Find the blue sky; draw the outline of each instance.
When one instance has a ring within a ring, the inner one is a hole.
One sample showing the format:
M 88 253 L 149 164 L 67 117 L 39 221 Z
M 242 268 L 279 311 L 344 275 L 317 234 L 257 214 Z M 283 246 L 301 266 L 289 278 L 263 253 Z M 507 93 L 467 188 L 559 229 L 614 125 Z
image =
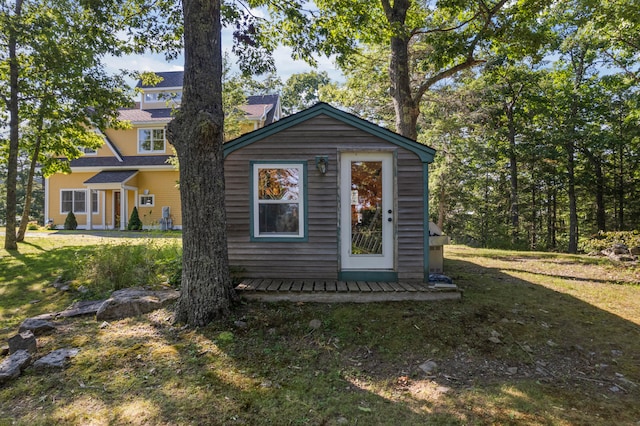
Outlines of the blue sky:
M 183 69 L 183 59 L 181 55 L 177 60 L 171 62 L 167 62 L 162 54 L 149 54 L 145 55 L 133 55 L 116 58 L 107 58 L 106 63 L 109 72 L 117 73 L 120 69 L 125 69 L 129 71 L 178 71 Z M 305 72 L 313 69 L 303 61 L 294 61 L 291 57 L 291 49 L 284 47 L 279 47 L 274 53 L 274 59 L 276 64 L 277 74 L 284 83 L 291 74 Z M 341 81 L 343 80 L 342 74 L 336 67 L 332 60 L 326 57 L 318 57 L 318 71 L 326 71 L 332 80 Z M 230 31 L 223 31 L 223 51 L 228 52 L 230 57 L 235 60 L 231 52 L 231 36 Z M 238 69 L 234 63 L 232 70 L 237 73 Z M 128 82 L 132 87 L 136 82 L 132 80 Z M 261 79 L 260 75 L 255 79 Z

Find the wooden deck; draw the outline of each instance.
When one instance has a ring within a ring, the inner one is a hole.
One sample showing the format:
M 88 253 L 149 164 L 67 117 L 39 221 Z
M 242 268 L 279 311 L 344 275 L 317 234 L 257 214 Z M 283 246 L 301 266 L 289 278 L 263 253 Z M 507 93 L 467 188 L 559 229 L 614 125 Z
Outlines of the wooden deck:
M 250 300 L 268 301 L 273 302 L 282 301 L 331 303 L 342 302 L 363 303 L 393 301 L 417 301 L 460 300 L 463 293 L 455 286 L 447 286 L 440 284 L 375 282 L 353 281 L 289 280 L 275 280 L 245 279 L 235 288 L 241 297 Z

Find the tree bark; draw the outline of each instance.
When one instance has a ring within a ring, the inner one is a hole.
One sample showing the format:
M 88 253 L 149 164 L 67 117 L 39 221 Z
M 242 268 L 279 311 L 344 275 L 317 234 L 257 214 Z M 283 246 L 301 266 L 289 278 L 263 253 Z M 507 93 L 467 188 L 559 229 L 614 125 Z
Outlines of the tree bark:
M 413 140 L 417 140 L 417 121 L 420 114 L 419 101 L 414 99 L 411 89 L 409 43 L 410 37 L 404 29 L 407 12 L 411 4 L 411 0 L 396 0 L 392 6 L 388 0 L 383 0 L 382 3 L 388 22 L 394 33 L 391 39 L 391 53 L 389 65 L 390 87 L 390 93 L 394 103 L 396 131 L 400 134 Z
M 17 169 L 19 145 L 19 101 L 18 97 L 19 87 L 18 79 L 19 69 L 17 54 L 17 45 L 18 45 L 16 25 L 19 25 L 19 20 L 21 16 L 22 0 L 17 0 L 15 4 L 14 15 L 8 42 L 9 58 L 10 90 L 10 96 L 8 108 L 10 117 L 9 122 L 9 148 L 7 168 L 6 188 L 6 227 L 4 248 L 7 250 L 17 250 L 16 231 L 17 197 Z
M 519 211 L 518 178 L 517 156 L 516 147 L 516 131 L 514 117 L 514 104 L 506 104 L 505 111 L 507 117 L 509 150 L 510 172 L 510 201 L 511 229 L 512 244 L 517 245 L 519 242 L 519 232 L 520 222 Z
M 42 110 L 38 118 L 36 139 L 32 155 L 25 194 L 25 199 L 21 222 L 16 237 L 17 242 L 23 242 L 28 225 L 30 214 L 32 199 L 33 186 L 34 178 L 42 141 L 41 133 L 43 128 L 44 121 Z
M 168 137 L 176 150 L 180 164 L 180 179 L 183 233 L 183 263 L 181 296 L 176 307 L 175 320 L 195 326 L 202 326 L 212 321 L 229 315 L 232 303 L 236 297 L 229 274 L 226 227 L 223 143 L 222 75 L 220 2 L 207 0 L 183 0 L 184 23 L 185 65 L 182 104 L 174 119 L 168 126 Z

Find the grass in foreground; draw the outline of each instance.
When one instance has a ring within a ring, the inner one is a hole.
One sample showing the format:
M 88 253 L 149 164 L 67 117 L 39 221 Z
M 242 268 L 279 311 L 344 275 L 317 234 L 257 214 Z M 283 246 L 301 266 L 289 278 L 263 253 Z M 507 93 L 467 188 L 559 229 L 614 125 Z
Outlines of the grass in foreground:
M 314 424 L 412 425 L 417 424 L 635 424 L 639 421 L 640 371 L 640 278 L 637 268 L 611 266 L 608 262 L 586 257 L 473 249 L 453 246 L 446 249 L 445 270 L 465 292 L 463 302 L 363 304 L 243 304 L 229 321 L 194 330 L 171 325 L 171 312 L 162 310 L 146 316 L 114 322 L 103 328 L 91 318 L 66 321 L 58 332 L 40 339 L 39 355 L 66 345 L 82 349 L 65 371 L 42 374 L 30 371 L 0 389 L 0 424 Z M 29 273 L 30 265 L 52 255 L 59 260 L 51 265 L 73 263 L 64 250 L 37 243 L 41 250 L 18 261 L 3 254 L 0 266 L 13 265 L 9 284 L 0 284 L 0 291 L 18 294 L 17 285 L 26 293 L 21 301 L 2 308 L 3 334 L 9 334 L 11 325 L 43 308 L 64 308 L 68 300 L 49 292 L 46 281 L 60 272 Z M 419 366 L 430 359 L 439 367 L 428 375 Z M 319 330 L 308 326 L 312 318 L 322 321 Z M 36 304 L 24 303 L 37 295 L 44 301 Z

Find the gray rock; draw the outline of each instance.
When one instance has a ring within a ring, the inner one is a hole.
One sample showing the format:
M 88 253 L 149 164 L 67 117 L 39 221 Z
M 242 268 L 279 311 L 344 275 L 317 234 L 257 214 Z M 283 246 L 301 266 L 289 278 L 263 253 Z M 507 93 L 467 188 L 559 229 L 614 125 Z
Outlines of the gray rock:
M 9 353 L 12 354 L 20 350 L 25 350 L 33 355 L 37 350 L 37 344 L 36 339 L 32 331 L 29 330 L 18 334 L 8 339 L 9 349 Z
M 19 329 L 19 333 L 27 331 L 32 331 L 35 336 L 40 335 L 49 331 L 56 329 L 56 326 L 52 323 L 46 320 L 34 318 L 28 318 L 20 325 Z
M 516 367 L 511 367 L 507 368 L 507 374 L 512 375 L 517 374 L 518 370 L 518 368 Z
M 59 349 L 52 352 L 39 359 L 34 362 L 33 367 L 37 370 L 44 370 L 54 368 L 65 368 L 71 358 L 75 357 L 80 350 L 76 348 L 65 348 L 63 349 Z
M 312 319 L 309 323 L 309 328 L 313 329 L 311 330 L 316 330 L 320 328 L 322 326 L 322 322 L 320 320 L 316 319 Z
M 76 302 L 63 311 L 57 313 L 56 316 L 63 317 L 73 317 L 87 315 L 92 315 L 96 314 L 99 309 L 105 301 L 103 300 L 99 300 L 95 301 L 82 301 Z
M 236 321 L 234 321 L 234 326 L 237 328 L 241 329 L 245 329 L 248 327 L 248 323 L 246 321 L 238 320 Z
M 640 246 L 636 246 L 629 249 L 630 254 L 634 255 L 635 256 L 640 256 Z
M 629 251 L 627 246 L 623 244 L 619 243 L 617 243 L 613 245 L 611 249 L 612 253 L 617 255 L 622 254 L 629 254 Z
M 427 374 L 431 374 L 433 373 L 437 370 L 438 366 L 436 362 L 429 360 L 420 365 L 419 368 Z
M 176 300 L 180 295 L 179 291 L 171 290 L 151 291 L 138 288 L 131 288 L 116 291 L 101 305 L 96 313 L 96 318 L 98 321 L 111 320 L 116 320 L 144 314 L 159 309 Z
M 0 363 L 0 383 L 4 383 L 19 376 L 23 368 L 24 368 L 30 364 L 32 359 L 31 355 L 26 350 L 19 350 L 11 355 Z

